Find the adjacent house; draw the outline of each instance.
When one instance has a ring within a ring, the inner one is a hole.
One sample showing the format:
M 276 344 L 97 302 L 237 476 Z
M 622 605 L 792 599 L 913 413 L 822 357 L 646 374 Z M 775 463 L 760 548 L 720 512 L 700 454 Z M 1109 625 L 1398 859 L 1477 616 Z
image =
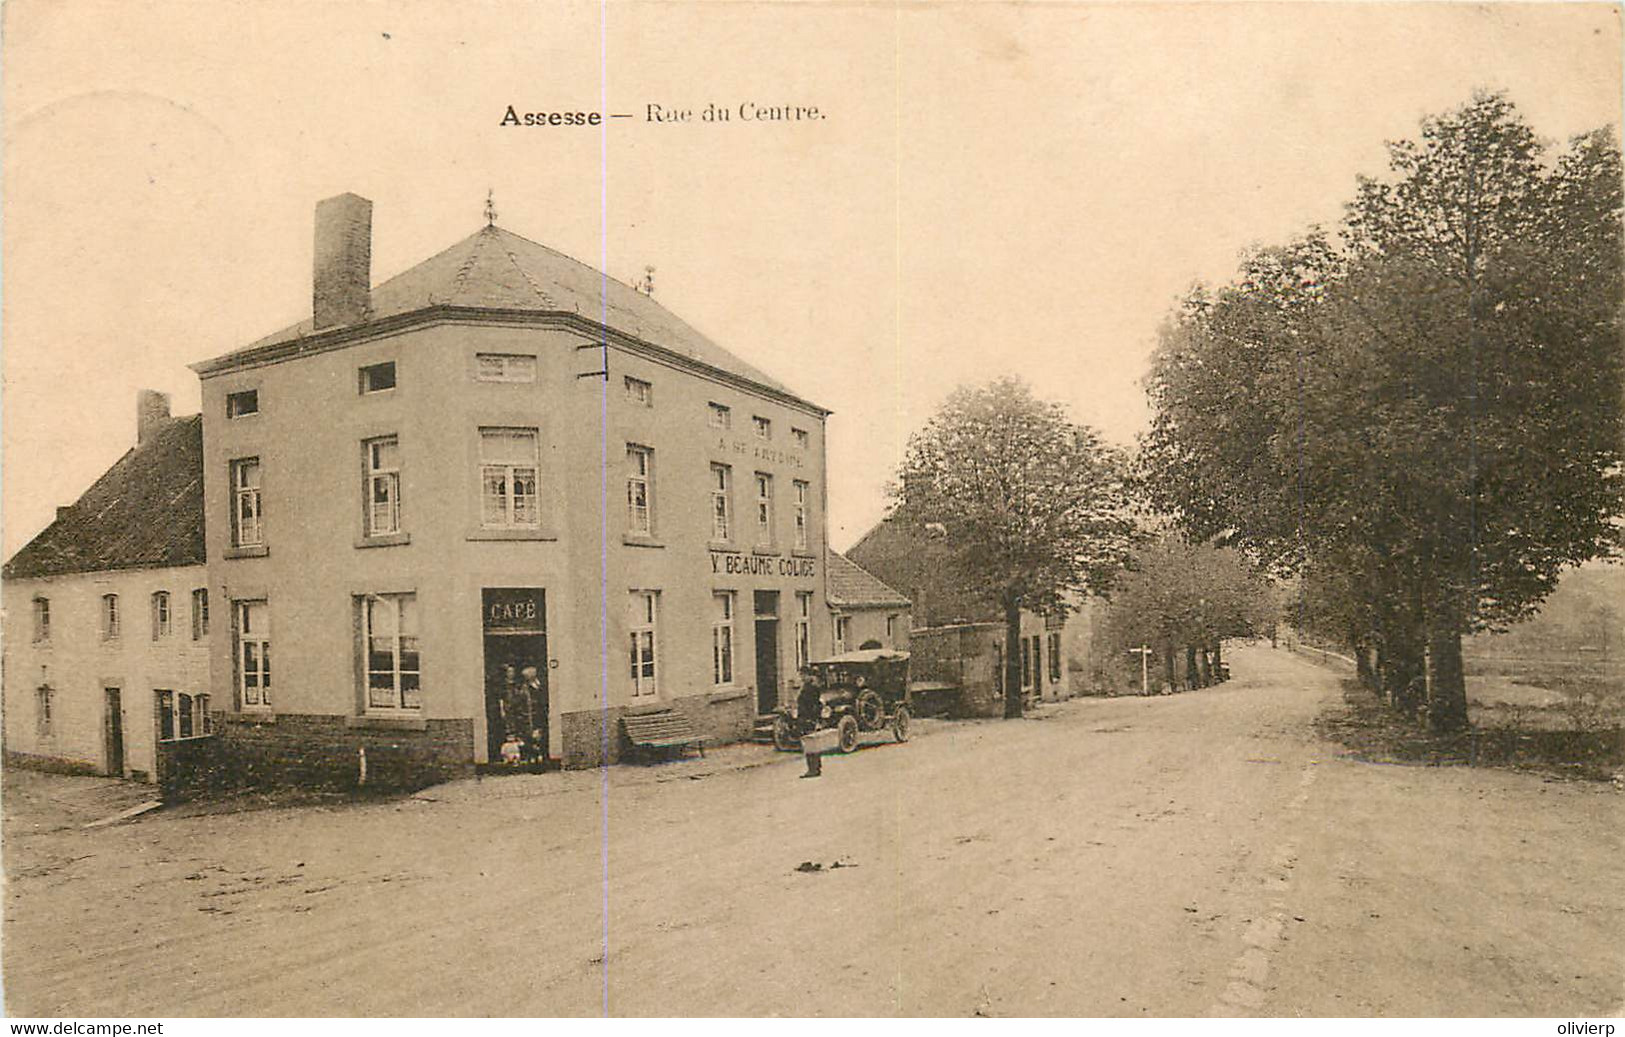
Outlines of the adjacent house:
M 947 543 L 885 519 L 844 552 L 844 556 L 912 602 L 914 675 L 917 679 L 958 683 L 964 690 L 963 713 L 995 715 L 1002 708 L 1004 661 L 1007 650 L 1020 654 L 1023 695 L 1035 700 L 1059 700 L 1087 691 L 1094 642 L 1095 608 L 1090 599 L 1078 598 L 1064 616 L 1023 611 L 1019 644 L 1007 648 L 1005 627 L 999 609 L 982 594 L 955 577 Z
M 60 508 L 55 520 L 4 564 L 3 601 L 8 633 L 4 643 L 4 740 L 6 763 L 159 782 L 174 755 L 209 737 L 216 703 L 209 680 L 209 644 L 219 625 L 213 618 L 204 556 L 203 423 L 198 415 L 172 419 L 166 395 L 143 391 L 137 405 L 138 442 L 72 505 Z
M 911 620 L 909 599 L 840 553 L 830 550 L 826 554 L 827 580 L 827 600 L 832 619 L 832 655 L 864 648 L 908 649 Z

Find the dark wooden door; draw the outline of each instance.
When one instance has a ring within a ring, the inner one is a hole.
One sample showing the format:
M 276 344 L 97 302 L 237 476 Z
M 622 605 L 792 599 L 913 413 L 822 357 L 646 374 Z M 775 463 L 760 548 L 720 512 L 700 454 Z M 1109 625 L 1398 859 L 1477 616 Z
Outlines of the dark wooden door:
M 104 692 L 105 698 L 105 736 L 107 771 L 109 775 L 122 777 L 124 773 L 124 745 L 121 700 L 121 691 L 117 688 L 105 688 Z
M 775 710 L 779 703 L 778 620 L 758 619 L 755 624 L 756 668 L 758 711 L 764 713 Z

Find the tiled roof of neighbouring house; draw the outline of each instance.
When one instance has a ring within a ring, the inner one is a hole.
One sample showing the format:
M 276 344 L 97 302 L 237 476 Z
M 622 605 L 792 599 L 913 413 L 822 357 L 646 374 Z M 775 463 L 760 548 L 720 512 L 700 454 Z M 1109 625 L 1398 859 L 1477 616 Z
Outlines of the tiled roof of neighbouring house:
M 205 558 L 201 415 L 163 420 L 146 441 L 125 454 L 68 509 L 18 552 L 4 565 L 3 576 L 10 579 L 112 570 L 204 564 Z
M 433 306 L 446 306 L 574 314 L 775 391 L 795 395 L 782 384 L 710 340 L 643 293 L 557 251 L 497 227 L 489 225 L 447 249 L 372 288 L 369 320 L 377 320 Z M 200 366 L 226 364 L 263 349 L 314 335 L 312 320 L 308 319 Z
M 828 577 L 826 595 L 831 607 L 889 607 L 906 608 L 910 606 L 910 600 L 840 553 L 829 550 L 827 554 Z

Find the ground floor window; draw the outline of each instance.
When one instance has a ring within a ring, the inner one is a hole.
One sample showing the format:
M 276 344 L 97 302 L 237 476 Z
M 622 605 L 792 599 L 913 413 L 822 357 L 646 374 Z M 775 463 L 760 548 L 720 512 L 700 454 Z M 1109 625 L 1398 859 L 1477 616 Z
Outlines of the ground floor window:
M 808 592 L 796 592 L 797 610 L 795 622 L 795 661 L 798 672 L 810 664 L 810 625 L 812 606 L 812 594 Z
M 633 591 L 631 597 L 631 623 L 629 635 L 629 654 L 632 694 L 634 698 L 654 696 L 657 690 L 656 652 L 658 613 L 658 591 Z
M 1052 632 L 1048 635 L 1049 665 L 1049 677 L 1052 682 L 1059 682 L 1062 678 L 1061 637 L 1060 632 Z
M 713 596 L 713 683 L 718 686 L 727 686 L 733 684 L 734 650 L 734 618 L 735 596 L 733 592 L 716 592 Z
M 160 741 L 167 741 L 203 736 L 211 733 L 211 723 L 208 710 L 209 696 L 205 694 L 194 695 L 166 690 L 155 690 L 155 707 L 158 720 Z
M 1031 645 L 1027 638 L 1022 638 L 1020 642 L 1021 656 L 1021 688 L 1031 688 L 1033 681 L 1033 675 Z
M 49 736 L 53 730 L 53 702 L 54 690 L 49 684 L 42 684 L 36 690 L 36 732 L 42 736 Z
M 835 616 L 834 621 L 834 654 L 842 654 L 847 651 L 850 635 L 850 616 Z
M 369 710 L 416 709 L 421 707 L 420 682 L 420 653 L 417 608 L 414 594 L 368 595 L 362 599 L 363 636 L 366 656 L 367 706 Z
M 271 677 L 269 656 L 270 646 L 270 624 L 268 606 L 265 601 L 245 601 L 237 603 L 236 632 L 238 646 L 237 659 L 239 700 L 244 709 L 268 709 L 271 705 L 270 689 Z

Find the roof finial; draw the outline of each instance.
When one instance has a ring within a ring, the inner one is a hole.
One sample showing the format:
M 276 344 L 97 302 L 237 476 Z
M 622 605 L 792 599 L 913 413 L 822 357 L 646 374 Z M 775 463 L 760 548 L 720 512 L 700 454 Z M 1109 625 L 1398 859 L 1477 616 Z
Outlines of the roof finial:
M 646 265 L 644 269 L 644 277 L 634 283 L 633 287 L 638 291 L 645 295 L 652 296 L 654 291 L 654 279 L 655 267 L 651 265 Z
M 484 210 L 484 215 L 487 222 L 487 226 L 494 226 L 497 216 L 494 204 L 494 192 L 488 189 L 488 193 Z

